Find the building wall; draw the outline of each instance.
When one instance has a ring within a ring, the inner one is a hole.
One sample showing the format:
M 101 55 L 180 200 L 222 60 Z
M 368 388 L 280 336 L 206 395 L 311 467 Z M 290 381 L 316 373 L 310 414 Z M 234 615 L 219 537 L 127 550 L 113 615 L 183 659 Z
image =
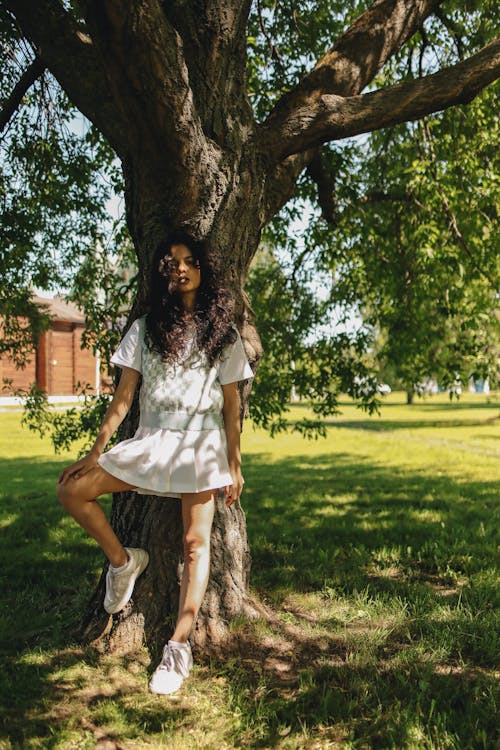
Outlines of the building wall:
M 81 349 L 81 341 L 84 330 L 83 326 L 79 326 L 74 328 L 73 335 L 73 350 L 74 362 L 75 384 L 80 382 L 82 387 L 89 385 L 95 390 L 96 378 L 96 358 L 90 349 Z
M 78 394 L 81 389 L 77 385 L 90 386 L 89 391 L 95 391 L 96 379 L 96 358 L 89 349 L 80 350 L 84 325 L 77 323 L 67 323 L 60 321 L 52 321 L 50 329 L 41 335 L 37 349 L 24 370 L 18 370 L 4 354 L 0 359 L 0 384 L 3 378 L 12 378 L 14 388 L 28 389 L 31 384 L 36 381 L 41 389 L 47 392 L 48 396 L 68 396 Z
M 1 391 L 4 384 L 4 379 L 13 381 L 12 388 L 19 388 L 23 390 L 28 390 L 30 386 L 36 379 L 36 363 L 34 355 L 27 363 L 24 369 L 17 369 L 9 358 L 4 353 L 0 357 L 0 395 L 12 395 L 10 391 Z

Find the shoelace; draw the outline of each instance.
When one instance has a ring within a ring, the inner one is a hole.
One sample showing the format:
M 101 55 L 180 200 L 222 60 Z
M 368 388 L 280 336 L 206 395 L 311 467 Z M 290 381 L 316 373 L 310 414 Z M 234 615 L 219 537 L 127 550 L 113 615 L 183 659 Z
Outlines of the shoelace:
M 168 671 L 175 671 L 186 678 L 189 676 L 189 671 L 184 663 L 180 649 L 175 649 L 167 645 L 165 646 L 161 664 L 159 665 L 159 669 L 165 669 Z

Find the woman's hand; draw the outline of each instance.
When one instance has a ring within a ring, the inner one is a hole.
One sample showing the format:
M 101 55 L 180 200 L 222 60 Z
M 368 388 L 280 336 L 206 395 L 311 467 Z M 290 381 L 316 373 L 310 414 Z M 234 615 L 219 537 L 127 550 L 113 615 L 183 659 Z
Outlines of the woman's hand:
M 65 484 L 71 478 L 78 480 L 79 478 L 87 473 L 98 465 L 99 452 L 90 451 L 88 454 L 78 461 L 65 468 L 61 473 L 58 480 L 58 484 Z
M 125 417 L 129 410 L 140 374 L 137 370 L 127 367 L 122 367 L 122 372 L 119 383 L 106 413 L 98 435 L 92 448 L 88 454 L 78 461 L 64 469 L 59 476 L 58 484 L 66 484 L 70 478 L 77 480 L 86 474 L 98 465 L 98 459 L 105 448 L 109 440 Z
M 229 507 L 240 497 L 243 485 L 243 478 L 241 472 L 240 429 L 240 402 L 237 382 L 222 385 L 224 399 L 223 412 L 224 423 L 227 440 L 229 467 L 233 483 L 225 488 L 226 505 Z
M 243 479 L 240 466 L 230 466 L 230 471 L 233 481 L 232 485 L 225 486 L 224 493 L 226 500 L 226 504 L 229 508 L 236 500 L 239 500 L 243 486 Z

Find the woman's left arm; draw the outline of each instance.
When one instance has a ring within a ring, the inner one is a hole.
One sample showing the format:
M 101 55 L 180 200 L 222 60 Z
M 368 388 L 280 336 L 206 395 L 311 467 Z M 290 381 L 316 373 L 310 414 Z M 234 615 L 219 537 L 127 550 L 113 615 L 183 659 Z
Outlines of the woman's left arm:
M 241 472 L 240 434 L 241 430 L 240 415 L 240 401 L 237 381 L 222 386 L 224 400 L 223 411 L 223 415 L 228 447 L 228 457 L 229 467 L 233 482 L 231 485 L 225 487 L 226 506 L 230 506 L 240 497 L 243 485 L 243 480 Z

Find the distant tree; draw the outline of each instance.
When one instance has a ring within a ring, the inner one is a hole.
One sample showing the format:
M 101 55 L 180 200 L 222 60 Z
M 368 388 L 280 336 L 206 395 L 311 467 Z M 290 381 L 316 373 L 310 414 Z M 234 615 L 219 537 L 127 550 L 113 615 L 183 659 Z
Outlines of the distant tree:
M 379 363 L 389 368 L 411 397 L 420 382 L 433 378 L 447 389 L 466 384 L 470 377 L 496 380 L 499 335 L 498 302 L 499 288 L 499 218 L 498 177 L 500 173 L 499 128 L 493 89 L 466 109 L 456 108 L 414 124 L 372 134 L 366 143 L 358 146 L 354 158 L 363 165 L 363 172 L 346 174 L 337 194 L 338 203 L 329 238 L 332 250 L 324 254 L 326 265 L 330 264 L 335 277 L 333 298 L 340 303 L 348 299 L 356 303 L 365 323 L 379 332 Z M 317 247 L 326 242 L 324 235 Z
M 378 405 L 373 359 L 368 352 L 372 339 L 371 331 L 362 329 L 354 333 L 334 331 L 333 320 L 332 299 L 319 297 L 314 273 L 302 270 L 300 274 L 284 270 L 270 249 L 265 247 L 256 257 L 248 275 L 246 287 L 265 353 L 259 367 L 258 377 L 253 385 L 250 412 L 253 421 L 275 434 L 290 427 L 309 437 L 325 435 L 326 431 L 320 417 L 338 413 L 338 395 L 347 393 L 359 401 L 359 405 L 372 413 Z M 291 393 L 311 404 L 317 419 L 303 418 L 290 423 L 285 419 Z

